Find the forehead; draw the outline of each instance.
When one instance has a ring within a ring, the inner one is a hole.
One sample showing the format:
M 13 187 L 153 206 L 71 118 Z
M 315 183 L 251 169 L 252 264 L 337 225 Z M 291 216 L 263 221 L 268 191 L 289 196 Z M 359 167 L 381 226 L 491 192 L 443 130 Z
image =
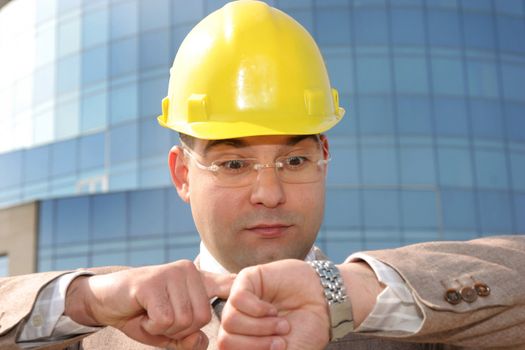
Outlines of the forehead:
M 204 154 L 212 150 L 231 147 L 235 148 L 252 147 L 261 145 L 276 146 L 293 146 L 306 140 L 310 140 L 316 142 L 318 139 L 318 135 L 272 135 L 270 136 L 255 136 L 218 140 L 214 140 L 196 139 L 195 145 L 194 149 L 204 153 Z

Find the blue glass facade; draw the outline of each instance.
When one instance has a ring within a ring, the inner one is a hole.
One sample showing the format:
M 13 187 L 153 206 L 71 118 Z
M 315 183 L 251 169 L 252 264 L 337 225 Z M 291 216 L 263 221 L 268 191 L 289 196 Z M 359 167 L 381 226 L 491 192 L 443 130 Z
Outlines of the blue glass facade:
M 317 241 L 336 261 L 354 250 L 391 247 L 418 241 L 449 239 L 466 239 L 483 235 L 525 232 L 525 28 L 525 2 L 521 0 L 394 0 L 276 0 L 267 2 L 289 13 L 310 31 L 319 45 L 347 116 L 329 135 L 333 160 L 329 169 L 325 221 Z M 165 154 L 176 141 L 176 134 L 155 125 L 162 98 L 166 95 L 169 69 L 180 42 L 198 20 L 227 2 L 207 0 L 115 0 L 109 1 L 15 0 L 0 10 L 0 26 L 15 26 L 14 36 L 0 39 L 0 68 L 0 206 L 40 199 L 39 270 L 91 265 L 156 263 L 183 257 L 191 259 L 197 250 L 198 239 L 187 206 L 177 199 L 169 181 Z M 18 11 L 32 9 L 24 23 L 11 23 L 9 18 Z

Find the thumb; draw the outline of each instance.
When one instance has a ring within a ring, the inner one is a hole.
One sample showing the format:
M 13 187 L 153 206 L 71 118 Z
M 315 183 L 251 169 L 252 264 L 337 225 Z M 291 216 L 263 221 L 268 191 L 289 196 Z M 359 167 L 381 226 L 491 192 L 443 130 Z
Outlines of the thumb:
M 227 299 L 229 296 L 231 288 L 236 276 L 235 274 L 231 274 L 225 275 L 201 271 L 201 275 L 208 297 L 209 298 L 218 297 L 222 299 Z

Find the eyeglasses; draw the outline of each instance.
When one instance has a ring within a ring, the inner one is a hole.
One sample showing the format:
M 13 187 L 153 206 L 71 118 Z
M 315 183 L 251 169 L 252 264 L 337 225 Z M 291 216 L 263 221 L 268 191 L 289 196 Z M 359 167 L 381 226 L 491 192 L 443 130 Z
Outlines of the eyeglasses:
M 326 165 L 331 159 L 322 157 L 322 152 L 318 147 L 314 151 L 288 155 L 276 158 L 274 162 L 265 164 L 259 163 L 257 159 L 253 158 L 246 158 L 224 159 L 213 161 L 208 165 L 201 163 L 196 157 L 194 153 L 184 146 L 182 148 L 185 155 L 194 162 L 198 168 L 213 173 L 218 184 L 223 187 L 241 187 L 251 185 L 256 181 L 259 171 L 269 168 L 274 168 L 279 180 L 286 183 L 309 183 L 319 181 L 323 176 L 323 170 Z

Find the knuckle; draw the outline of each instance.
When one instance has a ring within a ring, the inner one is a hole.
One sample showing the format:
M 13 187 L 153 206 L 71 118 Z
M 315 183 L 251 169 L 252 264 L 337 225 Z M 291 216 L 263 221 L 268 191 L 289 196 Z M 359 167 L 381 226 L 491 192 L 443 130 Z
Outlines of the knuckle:
M 179 312 L 176 316 L 177 320 L 177 326 L 180 328 L 187 328 L 191 326 L 193 322 L 193 313 L 191 305 L 189 301 L 184 301 L 180 306 Z
M 221 323 L 223 328 L 227 331 L 231 331 L 233 330 L 238 319 L 238 315 L 234 312 L 224 312 L 222 316 Z
M 212 317 L 210 308 L 209 307 L 205 307 L 203 308 L 199 308 L 196 312 L 194 316 L 195 320 L 195 323 L 199 325 L 199 326 L 203 326 L 209 323 L 210 322 Z

